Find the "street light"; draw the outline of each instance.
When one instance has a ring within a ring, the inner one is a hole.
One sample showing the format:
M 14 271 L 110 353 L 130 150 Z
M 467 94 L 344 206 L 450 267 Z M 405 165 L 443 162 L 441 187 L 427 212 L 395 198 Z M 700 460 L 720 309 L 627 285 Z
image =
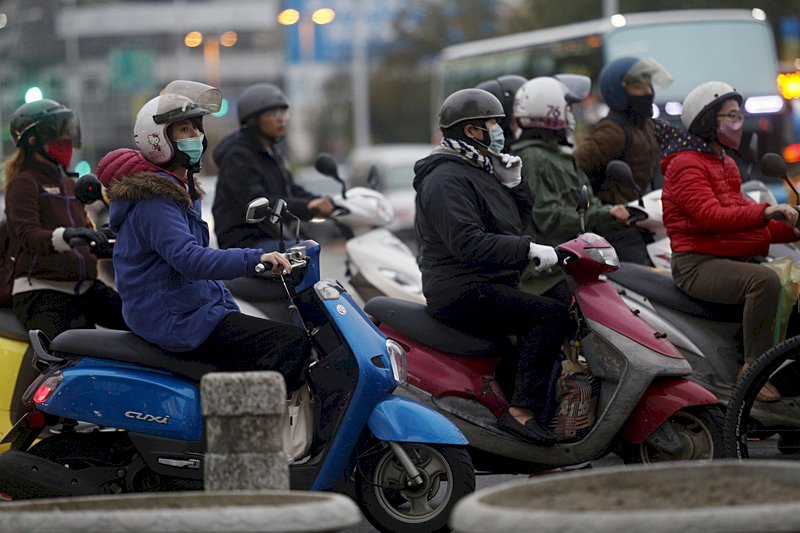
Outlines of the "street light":
M 325 25 L 331 23 L 335 18 L 336 14 L 334 10 L 329 8 L 321 8 L 316 10 L 312 13 L 310 18 L 306 17 L 301 17 L 300 11 L 293 9 L 285 9 L 278 14 L 277 20 L 280 25 L 289 26 L 299 23 L 298 29 L 300 41 L 300 53 L 301 59 L 315 60 L 315 30 L 314 25 Z
M 220 87 L 220 45 L 224 47 L 231 47 L 235 45 L 238 39 L 237 33 L 233 31 L 227 31 L 220 35 L 212 35 L 204 36 L 200 31 L 191 31 L 184 38 L 184 44 L 188 47 L 192 48 L 197 47 L 203 44 L 203 55 L 207 81 L 212 85 L 216 87 Z

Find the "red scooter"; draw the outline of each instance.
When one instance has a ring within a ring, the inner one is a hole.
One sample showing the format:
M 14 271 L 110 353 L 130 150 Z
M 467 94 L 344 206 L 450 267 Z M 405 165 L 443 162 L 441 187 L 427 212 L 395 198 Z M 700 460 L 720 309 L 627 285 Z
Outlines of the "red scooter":
M 715 395 L 684 378 L 693 371 L 682 355 L 661 333 L 655 331 L 624 304 L 614 287 L 601 276 L 620 267 L 614 248 L 599 235 L 584 233 L 557 247 L 559 265 L 567 275 L 574 297 L 569 316 L 575 321 L 573 344 L 599 384 L 595 425 L 579 441 L 558 443 L 551 447 L 537 446 L 497 427 L 497 420 L 508 407 L 509 388 L 502 376 L 499 354 L 513 354 L 512 339 L 479 337 L 447 327 L 429 315 L 422 304 L 384 297 L 372 298 L 364 307 L 384 334 L 400 343 L 407 351 L 408 376 L 402 393 L 440 411 L 454 422 L 468 439 L 475 469 L 495 473 L 527 473 L 594 460 L 616 450 L 627 463 L 646 463 L 670 460 L 710 459 L 722 456 L 723 411 Z M 578 205 L 582 220 L 590 198 L 584 189 Z

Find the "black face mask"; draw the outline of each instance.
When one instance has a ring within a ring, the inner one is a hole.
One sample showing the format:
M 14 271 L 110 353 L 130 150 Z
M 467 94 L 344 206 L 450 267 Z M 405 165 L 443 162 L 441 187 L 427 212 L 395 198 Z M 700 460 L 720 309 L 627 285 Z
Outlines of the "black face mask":
M 654 97 L 653 95 L 645 95 L 643 96 L 628 96 L 628 109 L 633 113 L 641 117 L 650 118 L 653 114 L 653 110 L 652 108 Z

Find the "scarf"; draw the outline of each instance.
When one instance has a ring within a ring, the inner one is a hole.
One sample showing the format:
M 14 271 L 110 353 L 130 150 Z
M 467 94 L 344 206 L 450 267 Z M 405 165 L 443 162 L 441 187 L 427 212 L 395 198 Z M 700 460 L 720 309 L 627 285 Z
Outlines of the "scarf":
M 468 160 L 475 166 L 481 168 L 488 173 L 494 175 L 494 169 L 490 159 L 481 154 L 476 148 L 460 140 L 449 138 L 444 138 L 441 143 L 441 147 L 457 153 Z

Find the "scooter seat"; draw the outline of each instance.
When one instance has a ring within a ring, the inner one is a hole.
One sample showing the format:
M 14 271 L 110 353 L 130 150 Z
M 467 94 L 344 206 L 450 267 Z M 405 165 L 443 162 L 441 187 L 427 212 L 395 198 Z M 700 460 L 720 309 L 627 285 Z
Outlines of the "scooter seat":
M 54 338 L 50 344 L 50 349 L 54 354 L 64 357 L 91 357 L 130 363 L 162 370 L 188 378 L 193 381 L 199 381 L 204 374 L 218 370 L 216 366 L 203 362 L 181 358 L 154 345 L 127 331 L 110 330 L 76 329 L 63 332 Z
M 622 262 L 619 269 L 605 275 L 613 282 L 624 288 L 640 294 L 651 301 L 690 316 L 721 322 L 741 322 L 743 317 L 743 305 L 732 305 L 711 303 L 688 296 L 678 288 L 670 274 L 664 270 L 632 263 Z
M 471 335 L 449 327 L 429 315 L 424 305 L 412 302 L 380 296 L 371 299 L 366 303 L 364 310 L 376 319 L 387 324 L 399 332 L 412 338 L 428 346 L 447 353 L 469 356 L 496 357 L 513 349 L 513 345 L 509 337 L 483 337 Z

